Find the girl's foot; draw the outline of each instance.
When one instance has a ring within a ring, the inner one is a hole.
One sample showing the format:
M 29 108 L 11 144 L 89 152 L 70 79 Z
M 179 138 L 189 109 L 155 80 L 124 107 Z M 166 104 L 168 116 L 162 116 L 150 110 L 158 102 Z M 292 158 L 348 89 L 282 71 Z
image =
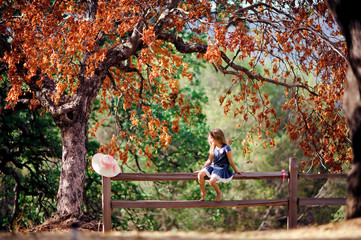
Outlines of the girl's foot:
M 204 201 L 205 199 L 205 197 L 207 193 L 207 191 L 201 193 L 201 197 L 199 201 Z
M 221 202 L 222 196 L 222 194 L 221 193 L 217 194 L 217 196 L 215 202 Z

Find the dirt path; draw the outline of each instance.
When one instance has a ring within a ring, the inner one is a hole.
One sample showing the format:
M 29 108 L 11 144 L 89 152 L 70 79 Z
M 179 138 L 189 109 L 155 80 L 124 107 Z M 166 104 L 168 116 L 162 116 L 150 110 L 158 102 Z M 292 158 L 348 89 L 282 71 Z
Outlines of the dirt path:
M 0 233 L 0 240 L 66 240 L 70 239 L 77 240 L 116 240 L 114 239 L 121 240 L 170 240 L 201 240 L 205 239 L 230 240 L 240 239 L 255 240 L 259 240 L 263 239 L 268 240 L 285 240 L 291 239 L 304 240 L 309 239 L 320 240 L 351 239 L 361 239 L 361 218 L 352 220 L 328 224 L 316 227 L 306 227 L 288 231 L 284 230 L 255 231 L 249 232 L 219 233 L 182 232 L 113 232 L 106 234 L 95 232 L 81 231 L 78 236 L 73 237 L 73 232 L 69 231 L 59 232 L 22 233 L 15 234 L 13 233 Z

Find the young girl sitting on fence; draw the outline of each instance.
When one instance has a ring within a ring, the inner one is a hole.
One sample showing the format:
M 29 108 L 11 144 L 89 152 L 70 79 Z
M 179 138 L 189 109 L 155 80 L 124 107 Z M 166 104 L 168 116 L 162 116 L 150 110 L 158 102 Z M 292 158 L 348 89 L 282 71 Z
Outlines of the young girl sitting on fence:
M 205 178 L 206 174 L 210 178 L 209 182 L 216 192 L 217 196 L 215 201 L 220 202 L 222 198 L 222 194 L 219 187 L 217 183 L 222 182 L 228 183 L 233 178 L 233 174 L 229 167 L 230 165 L 235 172 L 241 174 L 242 172 L 238 170 L 232 158 L 232 154 L 230 146 L 227 143 L 224 134 L 221 129 L 217 128 L 210 131 L 209 134 L 208 139 L 210 146 L 209 155 L 208 159 L 201 170 L 198 173 L 198 181 L 200 186 L 201 192 L 201 197 L 200 201 L 204 201 L 207 192 L 205 188 Z

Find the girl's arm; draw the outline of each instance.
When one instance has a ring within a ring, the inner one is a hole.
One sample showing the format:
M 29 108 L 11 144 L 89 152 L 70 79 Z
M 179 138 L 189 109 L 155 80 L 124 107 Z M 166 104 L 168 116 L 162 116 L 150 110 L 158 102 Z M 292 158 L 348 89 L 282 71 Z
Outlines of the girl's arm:
M 202 169 L 206 167 L 211 165 L 212 161 L 211 158 L 208 158 L 203 167 L 202 168 Z M 197 173 L 201 171 L 199 170 L 197 171 L 195 172 Z
M 202 169 L 210 165 L 211 165 L 212 161 L 210 158 L 208 158 L 203 167 L 202 168 Z M 199 170 L 197 171 L 195 172 L 198 173 L 201 171 Z
M 243 172 L 238 170 L 237 169 L 237 168 L 233 160 L 232 156 L 232 152 L 230 151 L 228 152 L 227 153 L 228 160 L 231 166 L 235 172 L 240 174 Z
M 210 158 L 208 158 L 203 167 L 203 168 L 211 165 L 212 161 Z

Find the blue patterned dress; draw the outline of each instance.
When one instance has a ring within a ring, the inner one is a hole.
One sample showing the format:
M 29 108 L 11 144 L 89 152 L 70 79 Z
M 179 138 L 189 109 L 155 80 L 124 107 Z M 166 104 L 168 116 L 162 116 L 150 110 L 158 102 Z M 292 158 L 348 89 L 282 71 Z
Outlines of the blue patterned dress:
M 221 148 L 217 148 L 217 146 L 214 150 L 214 157 L 213 161 L 211 165 L 204 168 L 203 168 L 209 178 L 213 177 L 217 178 L 217 183 L 222 182 L 226 183 L 231 181 L 233 177 L 233 172 L 229 169 L 230 165 L 229 161 L 228 160 L 227 153 L 232 150 L 231 149 L 229 145 L 224 144 Z

